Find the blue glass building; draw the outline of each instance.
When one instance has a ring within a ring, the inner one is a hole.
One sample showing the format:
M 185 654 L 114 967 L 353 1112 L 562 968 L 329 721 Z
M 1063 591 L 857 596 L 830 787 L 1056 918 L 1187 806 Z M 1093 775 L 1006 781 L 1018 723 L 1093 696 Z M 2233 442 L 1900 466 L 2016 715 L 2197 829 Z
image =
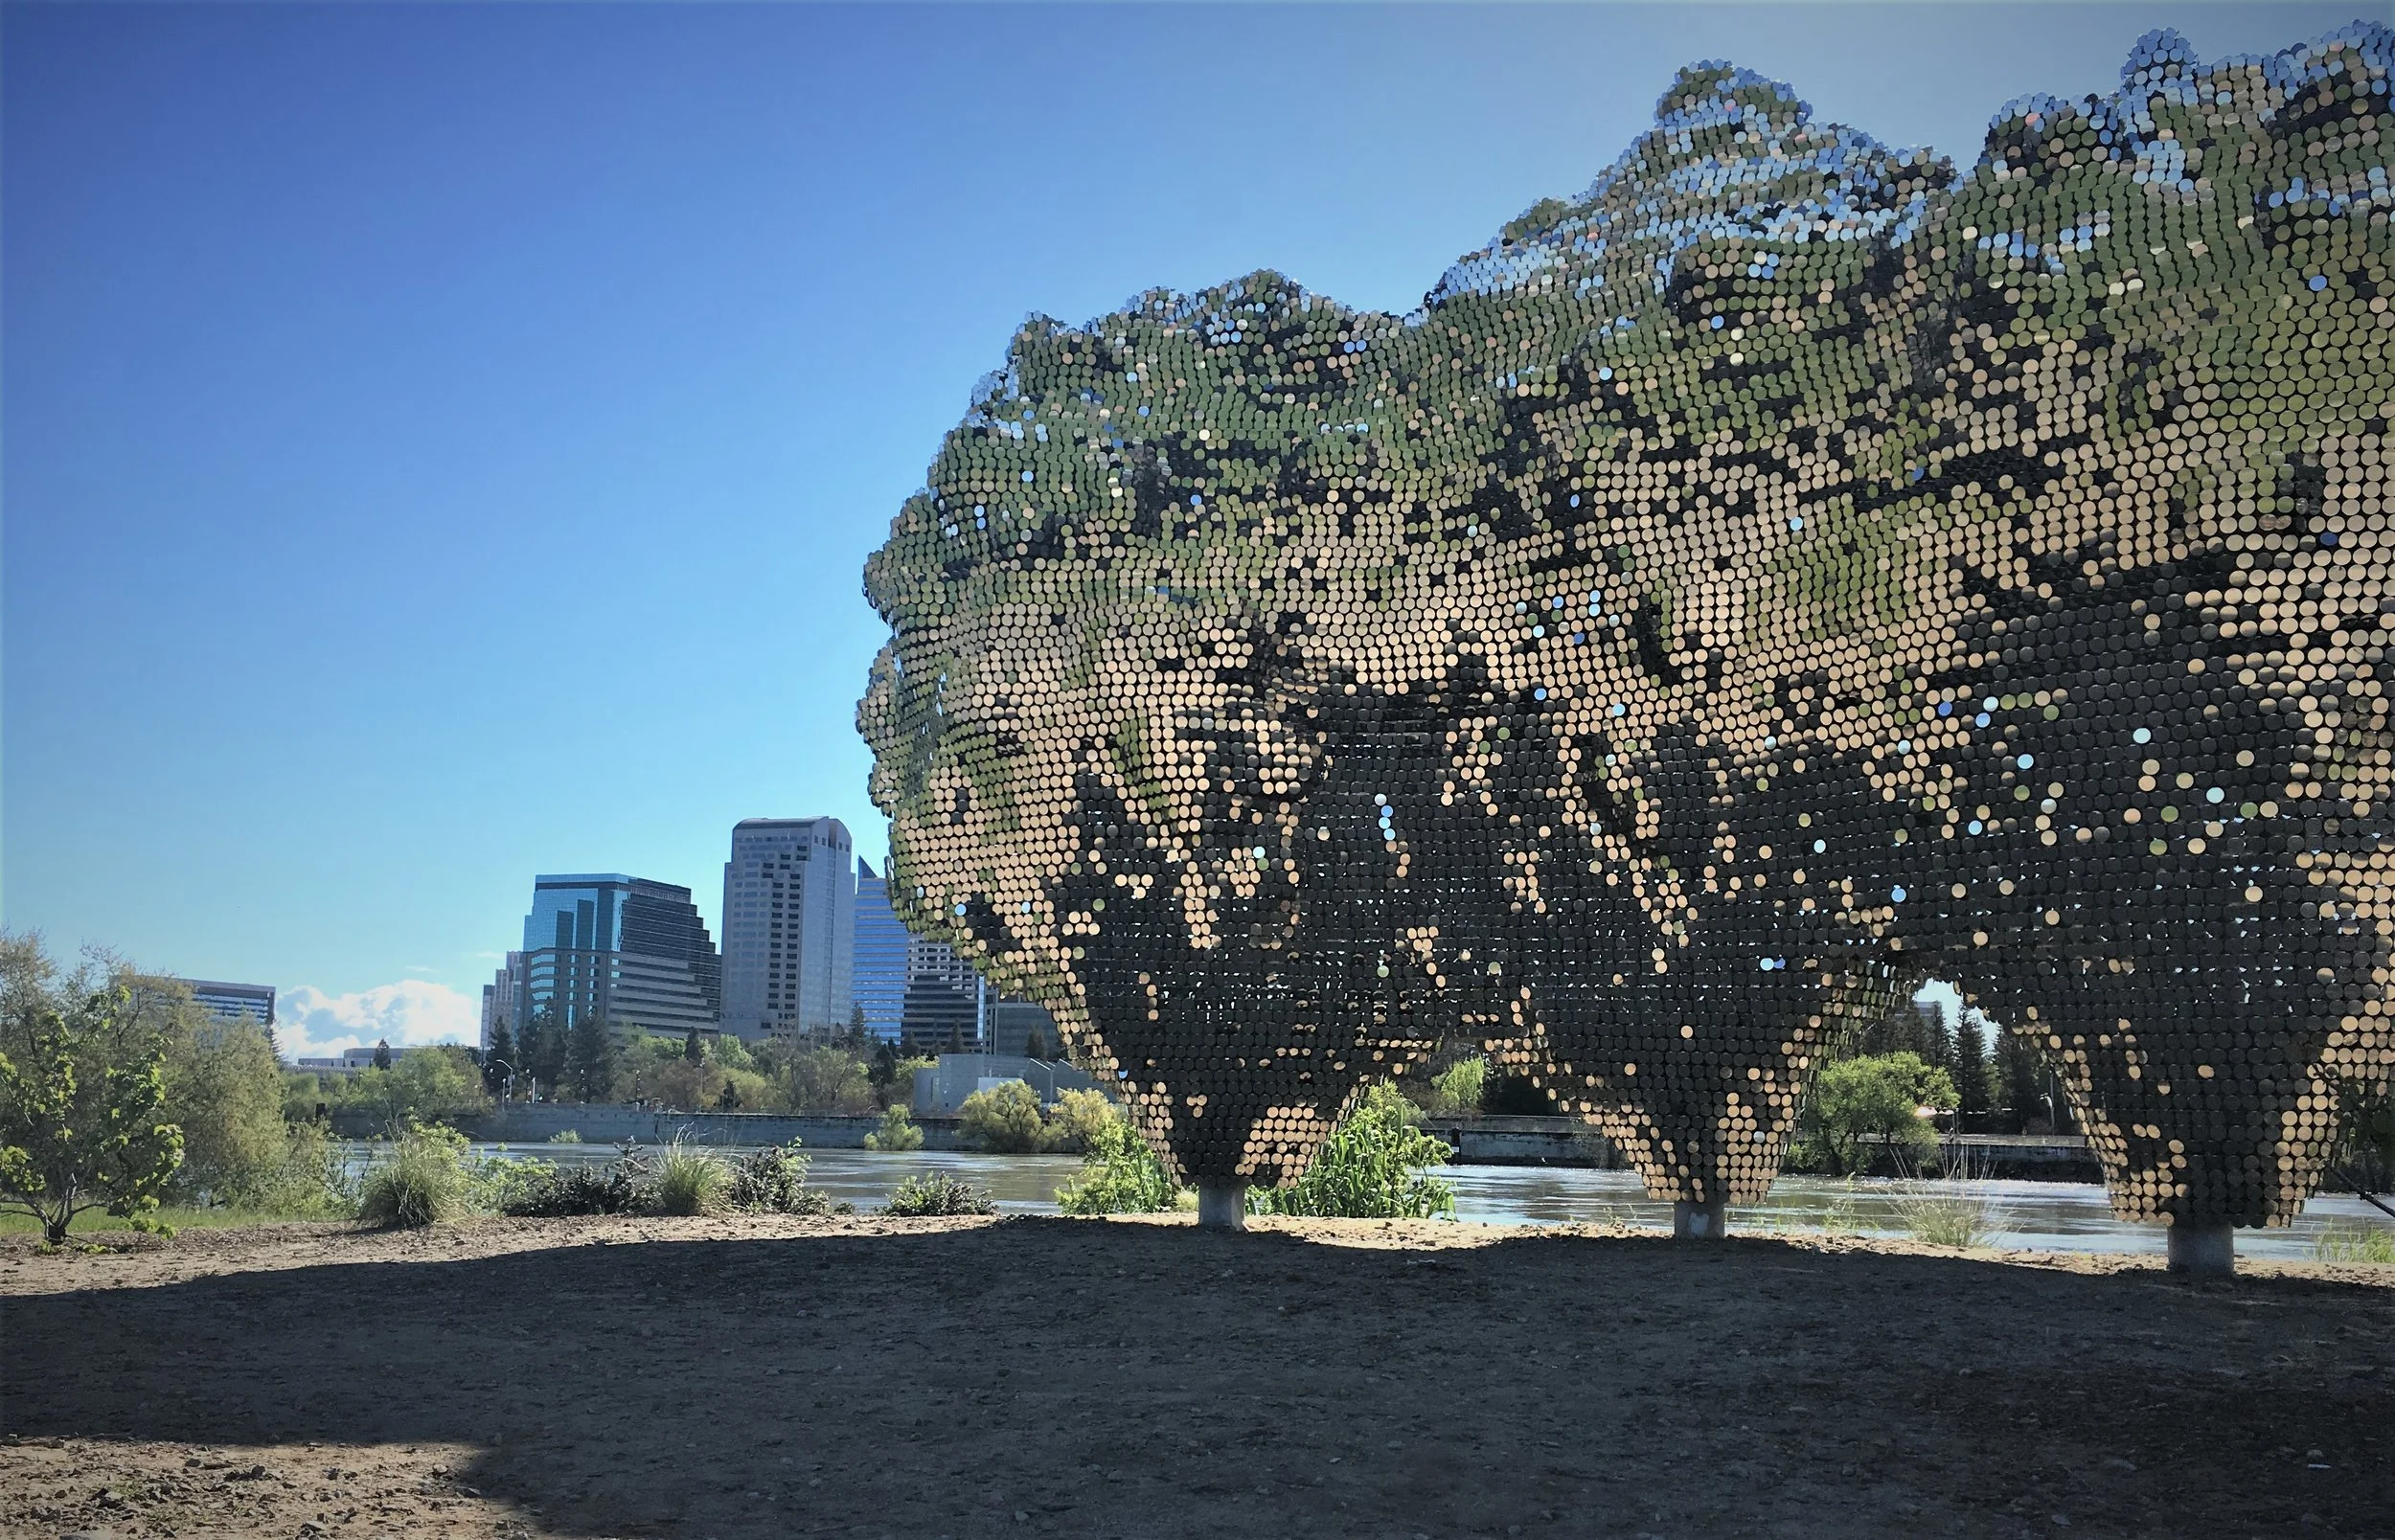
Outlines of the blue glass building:
M 721 1016 L 721 969 L 716 946 L 686 888 L 616 874 L 548 874 L 536 876 L 533 904 L 524 924 L 522 996 L 514 1020 L 523 1025 L 551 1008 L 567 1028 L 592 1016 L 616 1028 L 670 1033 L 717 1030 Z

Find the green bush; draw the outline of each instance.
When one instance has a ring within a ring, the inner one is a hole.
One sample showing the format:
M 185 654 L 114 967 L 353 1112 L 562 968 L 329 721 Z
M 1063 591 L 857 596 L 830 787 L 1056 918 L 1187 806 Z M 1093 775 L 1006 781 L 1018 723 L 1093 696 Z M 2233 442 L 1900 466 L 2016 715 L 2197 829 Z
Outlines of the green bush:
M 565 1129 L 553 1134 L 546 1142 L 552 1144 L 578 1144 L 583 1143 L 579 1131 L 572 1129 Z
M 659 1170 L 656 1192 L 659 1209 L 668 1215 L 691 1216 L 704 1213 L 720 1205 L 731 1178 L 731 1171 L 723 1160 L 711 1152 L 688 1147 L 677 1140 L 667 1146 Z
M 645 1212 L 656 1205 L 658 1194 L 654 1163 L 645 1154 L 627 1149 L 608 1165 L 557 1165 L 536 1161 L 518 1163 L 529 1169 L 522 1178 L 507 1183 L 493 1205 L 500 1212 L 517 1216 L 539 1217 L 624 1214 Z
M 1417 1110 L 1388 1083 L 1373 1085 L 1338 1123 L 1300 1180 L 1288 1188 L 1249 1189 L 1247 1205 L 1251 1212 L 1334 1217 L 1452 1217 L 1454 1204 L 1450 1186 L 1425 1173 L 1426 1167 L 1447 1162 L 1453 1150 L 1416 1127 Z
M 1944 1069 L 1930 1066 L 1911 1051 L 1858 1057 L 1829 1065 L 1816 1077 L 1803 1118 L 1805 1148 L 1798 1159 L 1834 1176 L 1857 1173 L 1873 1154 L 1863 1136 L 1879 1136 L 1892 1157 L 1900 1161 L 1917 1160 L 1936 1151 L 1936 1133 L 1917 1111 L 1922 1105 L 1950 1110 L 1957 1099 L 1951 1079 Z
M 723 1200 L 729 1207 L 748 1212 L 799 1214 L 822 1214 L 833 1212 L 834 1207 L 826 1195 L 805 1185 L 810 1160 L 800 1151 L 800 1141 L 792 1140 L 787 1145 L 763 1147 L 732 1164 Z
M 1012 1154 L 1038 1152 L 1045 1141 L 1046 1131 L 1037 1094 L 1027 1082 L 1016 1079 L 977 1091 L 967 1098 L 960 1109 L 963 1137 L 984 1152 Z
M 1058 1191 L 1057 1200 L 1062 1213 L 1086 1216 L 1125 1212 L 1172 1212 L 1177 1205 L 1181 1189 L 1156 1154 L 1125 1118 L 1117 1114 L 1085 1134 L 1086 1150 L 1082 1169 Z
M 934 1172 L 906 1178 L 897 1189 L 882 1212 L 889 1215 L 902 1217 L 923 1217 L 992 1214 L 998 1212 L 989 1193 L 944 1173 Z
M 458 1219 L 472 1210 L 473 1204 L 464 1154 L 466 1141 L 462 1135 L 442 1126 L 419 1123 L 411 1126 L 399 1139 L 392 1158 L 368 1173 L 361 1185 L 358 1202 L 359 1217 L 370 1224 L 393 1228 L 420 1227 Z
M 906 1152 L 920 1149 L 924 1142 L 923 1132 L 912 1121 L 906 1105 L 894 1102 L 883 1110 L 878 1127 L 865 1136 L 864 1144 L 867 1149 L 879 1152 Z

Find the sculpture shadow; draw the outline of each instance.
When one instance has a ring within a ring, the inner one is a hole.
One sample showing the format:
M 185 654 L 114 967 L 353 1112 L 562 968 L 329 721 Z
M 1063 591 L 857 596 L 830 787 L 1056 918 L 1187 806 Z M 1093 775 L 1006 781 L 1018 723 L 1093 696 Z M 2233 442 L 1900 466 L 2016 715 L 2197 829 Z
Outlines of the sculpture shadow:
M 2059 1510 L 2094 1532 L 2260 1532 L 2300 1511 L 2366 1529 L 2395 1492 L 2384 1386 L 2395 1381 L 2395 1292 L 2281 1278 L 2199 1289 L 2151 1274 L 2091 1276 L 1950 1257 L 1824 1251 L 1759 1237 L 1703 1246 L 1525 1233 L 1480 1246 L 1424 1251 L 1318 1244 L 1282 1232 L 1224 1234 L 1162 1225 L 1021 1218 L 977 1229 L 566 1246 L 499 1257 L 322 1265 L 11 1299 L 0 1415 L 10 1435 L 245 1445 L 468 1443 L 481 1452 L 460 1478 L 564 1534 L 986 1533 L 1033 1526 L 1080 1534 L 1458 1532 L 1750 1532 L 1771 1515 L 1816 1516 L 1788 1532 L 2005 1532 Z

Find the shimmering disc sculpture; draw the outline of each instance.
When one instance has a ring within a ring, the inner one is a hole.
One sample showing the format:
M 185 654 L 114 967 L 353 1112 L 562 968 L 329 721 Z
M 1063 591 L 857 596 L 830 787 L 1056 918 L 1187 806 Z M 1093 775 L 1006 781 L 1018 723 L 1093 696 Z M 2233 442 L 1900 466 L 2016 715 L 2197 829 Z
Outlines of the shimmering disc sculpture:
M 1656 1195 L 1704 1205 L 1759 1194 L 1776 1169 L 1812 1072 L 1842 1025 L 1933 976 L 1951 979 L 2055 1063 L 2126 1214 L 2202 1224 L 2284 1222 L 2318 1180 L 2340 1097 L 2395 1075 L 2387 1013 L 2390 554 L 2390 33 L 2361 25 L 2273 57 L 2201 65 L 2175 34 L 2142 40 L 2112 97 L 2008 105 L 1971 173 L 1813 120 L 1786 88 L 1722 64 L 1684 71 L 1642 139 L 1580 198 L 1542 202 L 1452 269 L 1411 316 L 1351 312 L 1266 272 L 1194 296 L 1154 292 L 1082 328 L 1029 322 L 868 565 L 867 591 L 894 630 L 859 712 L 893 829 L 893 898 L 1008 987 L 1048 1002 L 1076 1051 L 1121 1082 L 1146 1132 L 1186 1176 L 1210 1183 L 1291 1180 L 1357 1089 L 1468 1035 L 1616 1139 Z

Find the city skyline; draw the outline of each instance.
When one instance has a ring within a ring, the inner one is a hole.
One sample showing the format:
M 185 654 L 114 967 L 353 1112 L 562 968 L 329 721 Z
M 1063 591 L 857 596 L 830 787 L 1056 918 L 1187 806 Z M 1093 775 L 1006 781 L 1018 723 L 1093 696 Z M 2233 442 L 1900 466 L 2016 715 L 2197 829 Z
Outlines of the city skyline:
M 2104 91 L 2139 32 L 2177 24 L 2205 57 L 2279 45 L 2351 19 L 2350 6 L 1879 9 L 1867 55 L 1794 8 L 1286 11 L 1269 53 L 1187 46 L 1245 25 L 1246 11 L 233 11 L 29 10 L 12 13 L 5 57 L 7 440 L 5 917 L 67 950 L 95 941 L 163 972 L 273 982 L 289 1053 L 477 1036 L 480 985 L 503 961 L 531 872 L 631 871 L 687 888 L 716 935 L 723 828 L 795 806 L 843 820 L 877 871 L 887 860 L 852 714 L 881 630 L 856 594 L 857 570 L 1027 307 L 1078 323 L 1157 278 L 1190 289 L 1269 265 L 1343 303 L 1410 310 L 1420 281 L 1542 196 L 1577 192 L 1628 143 L 1680 63 L 1720 57 L 1790 81 L 1821 116 L 1972 163 L 1986 116 L 2021 90 Z M 1087 103 L 1024 79 L 1148 73 L 1149 170 L 1091 186 L 989 174 L 992 113 L 1031 140 L 1071 140 Z M 256 724 L 240 754 L 224 752 L 223 720 Z

